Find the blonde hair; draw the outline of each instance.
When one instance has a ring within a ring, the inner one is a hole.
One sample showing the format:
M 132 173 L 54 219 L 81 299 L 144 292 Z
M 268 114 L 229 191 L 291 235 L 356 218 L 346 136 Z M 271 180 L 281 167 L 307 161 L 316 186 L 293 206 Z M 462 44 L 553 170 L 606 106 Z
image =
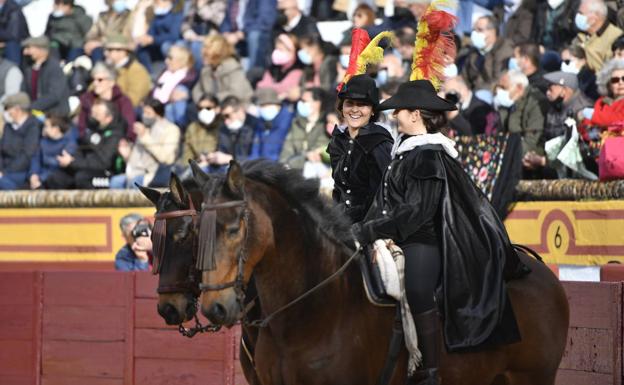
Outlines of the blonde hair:
M 189 68 L 194 66 L 194 59 L 190 50 L 186 47 L 182 45 L 176 44 L 171 46 L 169 50 L 169 54 L 171 54 L 173 50 L 177 51 L 177 55 L 179 55 L 181 60 L 185 63 L 186 67 Z
M 235 56 L 235 52 L 234 48 L 223 36 L 218 34 L 213 34 L 215 35 L 210 35 L 205 38 L 203 44 L 203 51 L 206 52 L 218 53 L 220 63 L 226 58 Z

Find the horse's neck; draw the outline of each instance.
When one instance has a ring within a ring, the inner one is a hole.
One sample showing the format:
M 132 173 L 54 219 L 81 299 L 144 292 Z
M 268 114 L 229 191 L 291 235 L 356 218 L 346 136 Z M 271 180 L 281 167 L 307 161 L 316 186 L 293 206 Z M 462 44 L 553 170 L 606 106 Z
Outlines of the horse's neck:
M 264 210 L 271 217 L 272 235 L 262 260 L 255 269 L 255 276 L 264 313 L 269 314 L 300 296 L 337 271 L 348 256 L 344 252 L 335 242 L 320 234 L 305 234 L 306 225 L 304 221 L 310 220 L 305 215 L 294 210 L 287 204 L 278 201 Z M 305 319 L 310 319 L 309 314 L 318 319 L 329 313 L 335 314 L 337 306 L 345 306 L 356 301 L 353 297 L 353 291 L 357 284 L 352 282 L 352 271 L 332 281 L 329 285 L 308 297 L 300 306 L 293 307 L 283 314 L 284 319 L 292 318 L 301 320 L 303 311 Z

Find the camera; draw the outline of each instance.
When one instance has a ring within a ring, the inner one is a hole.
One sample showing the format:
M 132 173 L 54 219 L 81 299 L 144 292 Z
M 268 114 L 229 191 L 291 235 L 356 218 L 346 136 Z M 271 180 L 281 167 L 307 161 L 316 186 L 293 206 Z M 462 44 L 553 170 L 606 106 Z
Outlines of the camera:
M 151 233 L 151 230 L 149 224 L 144 222 L 138 222 L 132 230 L 131 234 L 132 236 L 135 240 L 140 237 L 150 237 Z

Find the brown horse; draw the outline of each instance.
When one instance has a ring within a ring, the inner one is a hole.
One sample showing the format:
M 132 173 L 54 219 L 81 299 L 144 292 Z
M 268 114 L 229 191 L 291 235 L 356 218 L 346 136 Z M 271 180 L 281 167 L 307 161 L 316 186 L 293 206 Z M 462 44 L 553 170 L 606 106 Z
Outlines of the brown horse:
M 157 190 L 139 186 L 142 192 L 156 207 L 156 220 L 165 220 L 164 242 L 154 239 L 154 244 L 160 243 L 159 248 L 162 247 L 162 252 L 155 264 L 154 272 L 159 275 L 158 292 L 159 298 L 157 308 L 158 312 L 168 325 L 180 325 L 195 318 L 197 310 L 197 299 L 200 293 L 198 285 L 201 279 L 201 272 L 196 269 L 196 258 L 197 230 L 195 224 L 199 213 L 195 211 L 194 207 L 201 207 L 203 196 L 199 188 L 193 179 L 188 179 L 181 182 L 176 175 L 172 173 L 169 184 L 170 191 L 162 193 Z M 247 381 L 251 385 L 259 384 L 252 360 L 243 349 L 241 344 L 240 359 L 242 368 Z M 245 331 L 254 343 L 257 335 L 257 330 L 253 329 Z M 155 255 L 161 251 L 155 248 Z
M 350 239 L 349 226 L 318 193 L 318 183 L 303 179 L 298 171 L 265 161 L 255 161 L 244 164 L 244 170 L 233 161 L 225 178 L 206 181 L 204 176 L 196 176 L 204 194 L 200 230 L 200 245 L 205 241 L 211 242 L 211 247 L 199 247 L 203 264 L 201 310 L 214 324 L 232 325 L 242 317 L 240 290 L 253 272 L 264 313 L 271 314 L 313 287 L 339 269 L 350 256 L 339 239 Z M 345 273 L 311 295 L 282 311 L 261 328 L 256 345 L 256 371 L 262 384 L 374 384 L 381 370 L 387 353 L 395 309 L 375 307 L 367 301 L 358 267 L 350 264 Z M 566 296 L 559 281 L 544 264 L 524 254 L 519 257 L 533 270 L 528 276 L 508 283 L 508 289 L 522 338 L 521 342 L 471 353 L 442 353 L 440 371 L 441 383 L 445 385 L 530 384 L 553 385 L 566 342 L 569 316 Z M 403 385 L 406 381 L 406 352 L 404 348 L 390 383 Z

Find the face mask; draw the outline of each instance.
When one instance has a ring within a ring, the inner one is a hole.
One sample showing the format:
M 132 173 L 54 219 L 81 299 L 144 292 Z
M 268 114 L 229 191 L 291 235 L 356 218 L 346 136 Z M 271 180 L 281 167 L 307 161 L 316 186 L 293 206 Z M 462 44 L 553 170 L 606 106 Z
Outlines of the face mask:
M 54 10 L 51 15 L 55 18 L 59 18 L 64 16 L 64 12 L 61 10 Z
M 154 117 L 149 117 L 143 116 L 142 119 L 143 124 L 146 126 L 151 128 L 154 124 L 156 122 L 156 118 Z
M 287 52 L 277 49 L 275 49 L 272 53 L 271 57 L 272 63 L 278 66 L 282 66 L 290 62 L 291 60 L 291 56 Z
M 275 119 L 275 118 L 278 114 L 280 109 L 276 106 L 263 106 L 265 107 L 260 107 L 260 114 L 261 118 L 265 121 L 271 121 Z
M 343 69 L 347 69 L 349 65 L 349 63 L 350 55 L 340 55 L 339 58 L 340 65 L 341 65 Z
M 311 107 L 309 103 L 302 101 L 298 101 L 297 106 L 297 113 L 301 116 L 305 118 L 309 117 L 311 113 Z
M 554 109 L 557 111 L 561 111 L 563 107 L 563 103 L 564 99 L 563 96 L 559 96 L 554 100 L 550 101 L 550 103 L 553 109 Z
M 112 6 L 112 10 L 116 13 L 121 13 L 125 11 L 126 9 L 126 5 L 124 0 L 117 0 L 113 2 Z
M 480 50 L 484 49 L 486 46 L 485 34 L 481 32 L 475 31 L 474 30 L 471 34 L 471 41 L 474 47 Z
M 227 128 L 231 131 L 237 131 L 241 129 L 244 123 L 243 121 L 237 120 L 233 120 L 235 121 L 231 121 L 228 125 L 227 123 Z
M 509 91 L 502 89 L 498 89 L 496 92 L 494 99 L 494 104 L 497 106 L 505 107 L 506 108 L 510 108 L 515 103 L 510 97 Z
M 563 62 L 562 61 L 561 67 L 561 71 L 568 73 L 577 74 L 579 73 L 580 69 L 577 68 L 576 63 L 576 62 L 572 60 L 571 59 L 569 63 Z
M 563 5 L 564 0 L 547 0 L 549 7 L 554 10 L 555 9 L 557 9 L 562 3 Z
M 583 15 L 584 14 L 577 13 L 575 17 L 575 24 L 578 29 L 582 31 L 587 31 L 589 28 L 588 20 L 587 16 Z
M 449 65 L 445 67 L 444 66 L 443 74 L 447 79 L 457 77 L 458 75 L 458 70 L 457 66 L 453 63 Z
M 509 59 L 508 68 L 510 70 L 516 70 L 520 71 L 521 70 L 518 63 L 517 59 L 512 57 L 512 58 Z
M 201 123 L 205 125 L 209 125 L 214 121 L 216 114 L 214 110 L 215 109 L 209 109 L 205 108 L 200 110 L 198 114 L 198 118 Z
M 298 49 L 297 55 L 299 59 L 304 65 L 308 65 L 312 64 L 312 58 L 310 54 L 306 51 L 302 49 L 300 49 L 299 51 Z
M 378 86 L 379 87 L 387 83 L 388 77 L 388 73 L 387 69 L 383 69 L 379 71 L 378 72 L 375 79 L 377 87 Z
M 158 16 L 161 16 L 166 14 L 169 13 L 172 8 L 172 6 L 168 6 L 164 7 L 155 7 L 154 10 L 154 14 Z
M 13 120 L 11 116 L 8 111 L 4 111 L 3 115 L 5 123 L 12 124 L 13 124 Z

